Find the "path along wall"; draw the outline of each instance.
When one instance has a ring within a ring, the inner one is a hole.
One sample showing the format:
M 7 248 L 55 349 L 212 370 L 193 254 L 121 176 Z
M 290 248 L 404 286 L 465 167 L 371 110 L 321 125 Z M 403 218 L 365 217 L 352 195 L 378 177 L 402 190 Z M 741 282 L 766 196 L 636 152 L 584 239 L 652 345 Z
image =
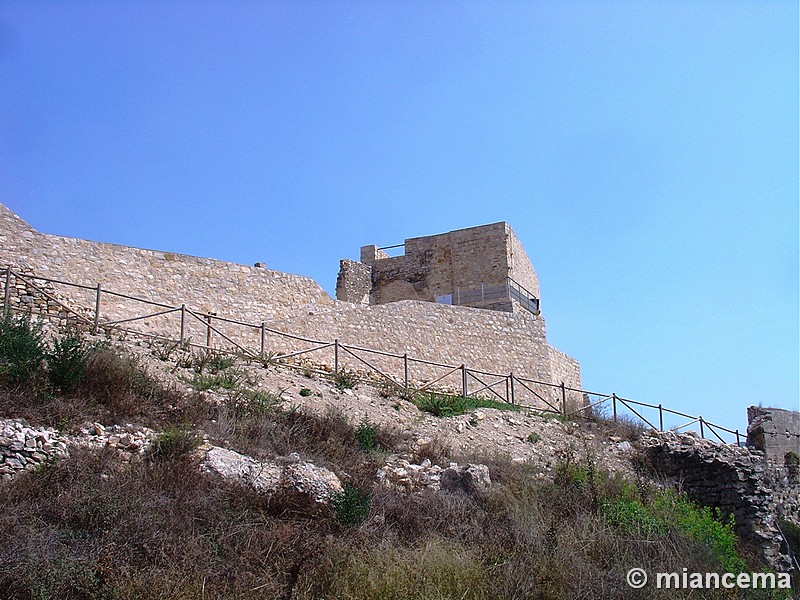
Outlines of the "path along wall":
M 27 273 L 93 287 L 101 283 L 101 321 L 125 319 L 163 310 L 111 294 L 117 292 L 172 306 L 184 303 L 191 309 L 256 325 L 250 327 L 213 320 L 214 332 L 203 321 L 191 316 L 185 316 L 185 336 L 193 342 L 231 348 L 222 334 L 253 351 L 260 350 L 262 333 L 258 325 L 264 321 L 269 328 L 293 335 L 366 347 L 428 360 L 500 373 L 514 372 L 519 376 L 580 388 L 579 364 L 546 344 L 544 319 L 522 310 L 508 313 L 406 300 L 381 306 L 360 306 L 332 300 L 312 279 L 270 270 L 166 252 L 139 249 L 39 233 L 0 204 L 0 266 L 10 265 Z M 10 304 L 64 318 L 64 311 L 24 280 L 12 280 Z M 86 317 L 92 320 L 97 289 L 76 289 L 62 284 L 36 284 Z M 130 323 L 136 329 L 177 339 L 180 329 L 179 311 Z M 314 347 L 310 344 L 268 333 L 263 336 L 265 351 L 285 353 Z M 409 375 L 412 381 L 431 380 L 445 372 L 440 368 L 411 363 Z M 402 377 L 401 365 L 396 359 L 368 357 L 397 377 Z M 331 348 L 308 356 L 316 362 L 334 364 Z M 537 393 L 552 399 L 560 398 L 560 390 L 539 386 Z M 361 362 L 344 352 L 341 363 L 354 368 L 365 367 Z M 460 374 L 442 381 L 460 390 Z M 579 394 L 571 394 L 572 404 L 583 401 Z M 470 391 L 481 385 L 471 378 Z M 504 394 L 504 386 L 494 388 Z M 527 395 L 521 387 L 519 397 Z

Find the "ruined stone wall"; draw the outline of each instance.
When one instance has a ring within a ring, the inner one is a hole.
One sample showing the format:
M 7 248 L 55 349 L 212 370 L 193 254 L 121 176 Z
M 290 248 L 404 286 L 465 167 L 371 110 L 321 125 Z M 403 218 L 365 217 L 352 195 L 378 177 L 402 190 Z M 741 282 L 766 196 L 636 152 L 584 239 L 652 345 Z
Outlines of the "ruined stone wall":
M 92 287 L 99 283 L 105 289 L 173 306 L 186 303 L 199 310 L 250 322 L 269 321 L 305 312 L 311 307 L 332 306 L 334 302 L 312 279 L 270 270 L 167 252 L 148 250 L 38 233 L 4 206 L 0 204 L 0 266 L 25 267 L 31 269 L 39 276 L 70 281 Z M 143 306 L 120 297 L 105 295 L 102 304 L 102 317 L 120 319 L 144 313 Z M 54 285 L 58 292 L 82 306 L 94 307 L 95 291 Z
M 800 412 L 781 409 L 751 406 L 747 408 L 748 420 L 748 444 L 765 453 L 768 458 L 780 464 L 795 463 L 800 456 Z
M 369 301 L 372 284 L 372 270 L 370 266 L 360 262 L 356 262 L 348 259 L 344 259 L 340 261 L 340 267 L 337 279 L 336 294 L 337 299 L 347 302 L 356 304 L 369 305 Z
M 754 546 L 765 560 L 781 572 L 790 570 L 791 564 L 776 524 L 778 519 L 784 519 L 800 526 L 800 481 L 780 465 L 770 461 L 758 450 L 714 443 L 691 434 L 678 434 L 671 432 L 652 433 L 643 437 L 643 456 L 647 465 L 661 476 L 667 476 L 694 501 L 701 505 L 720 508 L 725 514 L 734 515 L 737 533 Z

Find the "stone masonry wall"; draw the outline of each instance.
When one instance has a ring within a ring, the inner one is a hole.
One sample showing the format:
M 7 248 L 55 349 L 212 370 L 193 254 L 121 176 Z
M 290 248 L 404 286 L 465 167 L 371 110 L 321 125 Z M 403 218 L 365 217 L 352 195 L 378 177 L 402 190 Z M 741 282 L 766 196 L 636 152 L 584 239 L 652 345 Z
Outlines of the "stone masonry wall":
M 340 260 L 340 270 L 337 278 L 336 293 L 337 299 L 350 303 L 368 305 L 369 301 L 372 284 L 372 270 L 369 265 L 347 259 Z
M 309 278 L 214 260 L 38 233 L 0 204 L 0 266 L 11 265 L 16 272 L 83 284 L 87 290 L 55 283 L 37 282 L 48 294 L 74 308 L 84 319 L 93 321 L 98 282 L 101 286 L 101 322 L 131 318 L 167 310 L 160 306 L 148 305 L 118 295 L 125 294 L 175 307 L 185 303 L 189 310 L 217 315 L 210 321 L 179 310 L 125 324 L 139 331 L 177 339 L 183 322 L 184 339 L 192 343 L 234 350 L 234 342 L 254 352 L 285 354 L 311 348 L 315 345 L 269 331 L 325 341 L 339 340 L 343 343 L 392 353 L 407 354 L 412 358 L 504 374 L 514 371 L 515 376 L 581 388 L 579 363 L 547 345 L 544 319 L 523 310 L 502 312 L 414 301 L 368 306 L 334 301 Z M 9 304 L 70 323 L 71 317 L 23 278 L 12 277 Z M 408 374 L 411 382 L 432 381 L 448 370 L 411 361 Z M 392 357 L 362 354 L 397 379 L 403 379 L 402 361 Z M 500 396 L 506 394 L 505 381 L 477 374 L 469 379 L 470 392 L 490 383 Z M 560 404 L 560 388 L 530 384 L 536 392 L 554 405 Z M 333 348 L 325 348 L 306 356 L 312 361 L 333 366 Z M 519 385 L 515 391 L 522 404 L 543 405 L 535 394 Z M 353 369 L 366 369 L 359 360 L 343 351 L 340 363 Z M 460 391 L 462 375 L 454 372 L 440 383 Z M 354 287 L 348 293 L 359 301 L 360 291 Z M 368 266 L 352 262 L 355 272 Z M 569 404 L 583 400 L 576 393 Z M 489 229 L 504 230 L 504 224 Z M 224 318 L 246 323 L 228 322 Z
M 723 513 L 734 517 L 737 533 L 752 544 L 773 567 L 780 571 L 789 571 L 791 567 L 790 559 L 784 552 L 783 541 L 776 524 L 781 518 L 800 526 L 800 481 L 783 467 L 770 460 L 759 450 L 718 444 L 691 434 L 678 434 L 671 432 L 651 432 L 642 438 L 642 455 L 646 464 L 658 474 L 670 478 L 693 500 L 701 505 L 720 508 Z
M 508 261 L 510 268 L 510 272 L 509 276 L 530 292 L 537 298 L 541 298 L 538 277 L 534 270 L 531 262 L 522 244 L 508 225 L 506 225 Z
M 523 310 L 511 313 L 415 301 L 399 301 L 390 304 L 359 307 L 342 303 L 330 311 L 304 315 L 274 325 L 280 330 L 323 341 L 338 339 L 341 343 L 360 346 L 456 366 L 464 363 L 468 368 L 503 374 L 514 372 L 516 376 L 560 384 L 581 389 L 579 363 L 546 344 L 544 319 Z M 362 356 L 396 378 L 403 379 L 402 359 L 363 353 Z M 409 378 L 418 381 L 429 381 L 445 373 L 446 369 L 410 362 Z M 560 404 L 560 389 L 529 384 L 540 394 L 553 403 Z M 541 407 L 543 403 L 522 386 L 515 388 L 519 401 Z M 340 363 L 355 369 L 364 369 L 363 363 L 345 353 L 340 353 Z M 442 382 L 456 390 L 461 390 L 461 373 L 455 373 Z M 583 403 L 582 395 L 569 393 L 568 404 Z M 479 389 L 482 385 L 470 377 L 469 390 Z M 269 337 L 272 344 L 284 343 L 276 337 Z M 329 358 L 330 349 L 315 355 Z M 487 385 L 493 382 L 492 378 L 481 376 Z M 505 386 L 495 388 L 501 394 L 505 394 Z
M 100 283 L 103 288 L 169 305 L 189 304 L 196 309 L 250 322 L 269 321 L 305 312 L 311 307 L 333 306 L 334 302 L 313 280 L 305 277 L 215 260 L 172 253 L 141 249 L 39 233 L 0 204 L 0 268 L 9 265 L 32 269 L 39 276 L 59 279 L 90 286 Z M 102 313 L 104 318 L 124 318 L 144 313 L 142 305 L 109 295 L 103 298 Z M 95 291 L 81 290 L 53 284 L 59 292 L 84 306 L 94 307 Z
M 784 464 L 788 461 L 796 463 L 800 453 L 800 412 L 773 408 L 752 406 L 747 408 L 748 422 L 748 444 L 765 453 L 768 458 L 780 464 Z M 794 459 L 789 455 L 794 454 Z

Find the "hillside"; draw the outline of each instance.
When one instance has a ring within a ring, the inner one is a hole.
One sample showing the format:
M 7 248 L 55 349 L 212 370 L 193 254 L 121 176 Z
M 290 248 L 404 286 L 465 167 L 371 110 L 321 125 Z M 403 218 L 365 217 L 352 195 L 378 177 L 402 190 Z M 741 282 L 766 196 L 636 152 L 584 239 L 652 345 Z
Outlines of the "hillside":
M 625 576 L 633 566 L 653 572 L 734 573 L 766 570 L 755 547 L 738 541 L 728 518 L 695 505 L 647 469 L 648 435 L 631 423 L 614 423 L 597 415 L 573 423 L 481 399 L 434 393 L 407 395 L 348 371 L 334 374 L 308 362 L 291 368 L 178 347 L 169 343 L 55 330 L 49 325 L 6 316 L 0 325 L 0 455 L 0 504 L 4 507 L 0 519 L 0 598 L 677 598 L 682 590 L 629 587 Z M 695 598 L 786 598 L 788 591 L 695 589 Z

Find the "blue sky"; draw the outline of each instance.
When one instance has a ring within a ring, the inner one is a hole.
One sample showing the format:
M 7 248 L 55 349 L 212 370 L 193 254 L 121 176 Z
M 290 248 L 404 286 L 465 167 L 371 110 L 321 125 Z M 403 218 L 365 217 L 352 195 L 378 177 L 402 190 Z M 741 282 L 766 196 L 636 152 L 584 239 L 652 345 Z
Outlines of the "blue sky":
M 581 361 L 584 387 L 672 407 L 741 429 L 750 403 L 798 409 L 798 7 L 796 1 L 320 2 L 47 2 L 4 0 L 0 5 L 0 201 L 44 232 L 217 258 L 310 276 L 333 294 L 339 258 L 356 258 L 362 244 L 390 245 L 412 237 L 503 220 L 513 225 L 539 275 L 550 343 Z

